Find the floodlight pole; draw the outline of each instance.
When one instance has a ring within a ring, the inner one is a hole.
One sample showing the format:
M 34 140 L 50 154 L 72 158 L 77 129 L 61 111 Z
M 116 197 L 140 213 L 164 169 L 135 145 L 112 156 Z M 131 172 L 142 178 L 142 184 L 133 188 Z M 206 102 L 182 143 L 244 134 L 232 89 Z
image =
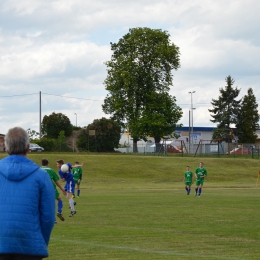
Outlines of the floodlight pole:
M 41 140 L 41 90 L 39 93 L 39 137 Z
M 190 141 L 191 137 L 191 131 L 190 127 L 191 129 L 191 123 L 190 125 L 191 121 L 191 117 L 190 119 L 191 115 L 190 114 L 191 114 L 191 110 L 189 109 L 189 153 L 191 153 L 191 139 Z
M 77 113 L 73 113 L 76 115 L 76 128 L 77 126 Z
M 195 91 L 191 91 L 187 93 L 191 94 L 191 138 L 190 136 L 191 142 L 191 151 L 193 154 L 193 137 L 194 139 L 193 134 L 193 108 L 194 110 L 193 105 L 192 94 L 196 92 Z

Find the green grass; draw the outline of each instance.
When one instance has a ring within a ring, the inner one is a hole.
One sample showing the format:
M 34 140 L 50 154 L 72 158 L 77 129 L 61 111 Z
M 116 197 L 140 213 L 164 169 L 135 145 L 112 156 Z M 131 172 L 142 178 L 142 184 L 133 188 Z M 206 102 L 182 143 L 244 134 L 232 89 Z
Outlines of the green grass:
M 259 160 L 239 158 L 190 158 L 101 154 L 97 155 L 87 154 L 38 154 L 29 154 L 29 158 L 40 164 L 42 158 L 47 158 L 51 162 L 50 166 L 56 169 L 55 160 L 62 158 L 73 163 L 77 160 L 85 163 L 83 170 L 83 180 L 81 194 L 76 206 L 77 214 L 71 218 L 68 217 L 69 213 L 68 201 L 64 198 L 64 205 L 63 214 L 66 219 L 63 223 L 58 219 L 51 236 L 51 240 L 49 246 L 50 260 L 71 259 L 75 260 L 84 259 L 152 259 L 179 259 L 183 260 L 206 259 L 240 260 L 259 259 L 260 238 L 259 227 L 259 189 L 256 185 L 259 168 Z M 201 160 L 204 161 L 208 174 L 201 197 L 194 197 L 194 184 L 191 195 L 187 196 L 182 182 L 186 165 L 190 165 L 193 172 Z

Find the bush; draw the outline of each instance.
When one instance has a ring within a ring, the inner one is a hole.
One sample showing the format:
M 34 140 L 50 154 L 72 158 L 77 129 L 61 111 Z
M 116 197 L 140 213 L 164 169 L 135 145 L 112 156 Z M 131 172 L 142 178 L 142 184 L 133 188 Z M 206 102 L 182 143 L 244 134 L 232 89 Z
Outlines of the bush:
M 55 139 L 43 137 L 42 139 L 34 141 L 36 142 L 34 143 L 36 143 L 45 149 L 45 151 L 53 151 L 54 149 L 56 140 Z

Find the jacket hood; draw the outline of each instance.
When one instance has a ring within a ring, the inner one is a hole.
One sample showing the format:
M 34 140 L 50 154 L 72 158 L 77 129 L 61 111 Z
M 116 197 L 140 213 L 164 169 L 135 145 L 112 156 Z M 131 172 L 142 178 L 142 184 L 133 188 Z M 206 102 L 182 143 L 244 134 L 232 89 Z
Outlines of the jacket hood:
M 20 181 L 27 177 L 29 175 L 36 171 L 36 170 L 40 168 L 39 166 L 32 161 L 27 158 L 27 157 L 19 155 L 11 155 L 7 157 L 6 157 L 1 160 L 0 161 L 0 174 L 4 176 L 9 180 L 14 181 Z

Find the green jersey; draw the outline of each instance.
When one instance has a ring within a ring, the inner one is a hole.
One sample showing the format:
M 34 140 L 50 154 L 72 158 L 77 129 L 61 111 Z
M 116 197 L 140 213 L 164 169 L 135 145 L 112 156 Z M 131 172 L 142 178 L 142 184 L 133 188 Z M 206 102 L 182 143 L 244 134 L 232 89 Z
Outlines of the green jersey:
M 75 168 L 73 168 L 72 172 L 74 175 L 73 179 L 75 180 L 75 184 L 76 182 L 77 184 L 78 180 L 82 180 L 82 168 L 83 167 L 79 166 Z
M 54 186 L 55 191 L 55 195 L 57 199 L 59 197 L 59 193 L 56 187 L 56 181 L 60 180 L 59 179 L 59 176 L 57 174 L 54 170 L 50 168 L 45 166 L 41 166 L 42 169 L 46 171 L 48 172 L 46 173 L 48 173 L 51 180 Z
M 45 170 L 49 175 L 49 176 L 53 183 L 54 187 L 56 187 L 56 184 L 55 184 L 57 180 L 58 182 L 59 178 L 56 172 L 52 169 L 48 167 L 44 166 L 40 167 Z
M 197 180 L 202 180 L 203 179 L 204 181 L 204 177 L 207 176 L 207 172 L 205 168 L 201 168 L 199 166 L 196 170 Z M 200 177 L 204 176 L 203 177 L 203 178 Z
M 190 182 L 191 183 L 192 182 L 193 174 L 191 171 L 186 171 L 184 175 L 185 176 L 185 180 L 186 182 Z

